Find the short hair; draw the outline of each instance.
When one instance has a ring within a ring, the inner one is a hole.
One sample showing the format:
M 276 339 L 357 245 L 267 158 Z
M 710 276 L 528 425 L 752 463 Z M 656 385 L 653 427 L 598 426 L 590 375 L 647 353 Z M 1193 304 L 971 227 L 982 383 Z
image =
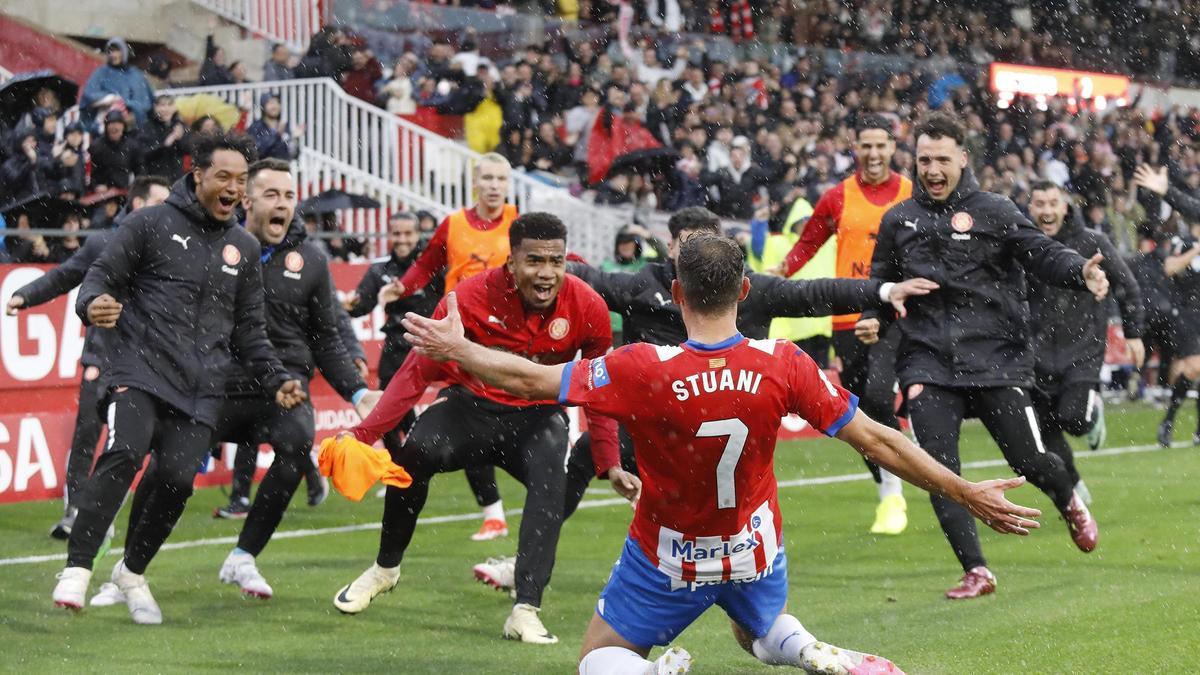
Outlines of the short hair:
M 291 166 L 287 161 L 277 158 L 264 158 L 253 162 L 249 166 L 248 180 L 247 184 L 252 185 L 258 174 L 264 171 L 275 171 L 285 173 L 291 173 Z
M 926 135 L 932 139 L 951 138 L 960 146 L 964 143 L 966 135 L 964 127 L 955 115 L 938 111 L 926 115 L 917 125 L 913 133 L 914 140 Z
M 698 313 L 711 315 L 726 311 L 737 302 L 741 288 L 741 281 L 745 275 L 742 249 L 731 239 L 718 234 L 702 233 L 687 239 L 681 246 L 676 264 L 677 272 L 684 298 L 689 306 Z
M 1066 191 L 1058 184 L 1046 179 L 1040 179 L 1032 182 L 1029 188 L 1030 195 L 1035 191 L 1057 190 L 1065 194 Z
M 157 104 L 164 101 L 170 102 L 174 102 L 174 98 L 171 94 L 160 93 L 155 96 L 154 103 Z
M 513 221 L 509 231 L 510 250 L 516 250 L 523 240 L 530 239 L 543 241 L 560 239 L 566 241 L 567 231 L 565 224 L 555 215 L 544 212 L 530 212 L 520 216 Z
M 401 210 L 391 213 L 388 217 L 388 221 L 389 223 L 396 220 L 411 220 L 415 224 L 419 222 L 418 216 L 410 211 Z
M 720 235 L 720 221 L 718 216 L 706 208 L 698 206 L 683 208 L 671 215 L 668 221 L 668 229 L 672 239 L 677 239 L 683 231 L 701 231 Z
M 876 129 L 885 131 L 890 139 L 894 139 L 894 126 L 891 120 L 884 116 L 876 113 L 873 113 L 860 116 L 855 127 L 856 133 L 860 134 L 864 131 L 871 129 Z
M 241 135 L 218 134 L 211 136 L 201 134 L 196 136 L 192 144 L 192 163 L 194 168 L 205 169 L 211 167 L 213 154 L 218 151 L 225 150 L 236 152 L 242 155 L 248 164 L 253 164 L 257 158 L 257 151 L 254 143 L 249 137 Z
M 150 191 L 153 186 L 159 186 L 170 189 L 171 185 L 170 181 L 164 177 L 156 175 L 142 175 L 134 178 L 128 190 L 128 197 L 131 202 L 134 199 L 141 199 L 144 201 L 149 198 Z
M 502 164 L 511 169 L 512 167 L 510 161 L 503 155 L 496 152 L 488 152 L 480 156 L 475 165 L 474 170 L 478 171 L 480 165 L 486 162 L 491 163 Z

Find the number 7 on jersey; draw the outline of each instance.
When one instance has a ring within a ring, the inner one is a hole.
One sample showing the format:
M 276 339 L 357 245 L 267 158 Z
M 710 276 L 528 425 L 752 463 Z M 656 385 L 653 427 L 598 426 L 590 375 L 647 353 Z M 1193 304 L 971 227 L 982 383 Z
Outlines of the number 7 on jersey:
M 748 433 L 748 428 L 741 420 L 733 418 L 719 420 L 707 421 L 701 424 L 696 434 L 696 438 L 729 437 L 716 467 L 717 497 L 717 505 L 719 509 L 732 508 L 736 507 L 735 471 L 743 451 Z

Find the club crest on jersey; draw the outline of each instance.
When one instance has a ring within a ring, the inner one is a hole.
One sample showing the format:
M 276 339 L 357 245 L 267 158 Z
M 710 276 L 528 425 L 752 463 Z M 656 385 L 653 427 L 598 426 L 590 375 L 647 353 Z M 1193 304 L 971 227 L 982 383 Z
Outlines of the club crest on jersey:
M 569 320 L 563 317 L 558 317 L 551 321 L 548 328 L 548 332 L 551 338 L 555 340 L 559 340 L 566 336 L 570 328 Z
M 950 222 L 951 226 L 956 232 L 963 233 L 967 232 L 972 229 L 974 223 L 971 215 L 965 212 L 960 211 L 953 215 Z
M 284 265 L 287 270 L 294 273 L 299 272 L 304 266 L 304 260 L 302 255 L 296 251 L 291 251 L 285 258 Z
M 605 386 L 611 383 L 611 379 L 607 371 L 607 368 L 603 358 L 599 358 L 592 361 L 589 373 L 589 378 L 591 381 L 591 388 L 593 389 Z
M 239 264 L 241 260 L 241 253 L 233 244 L 226 244 L 222 251 L 222 257 L 226 265 L 231 266 L 235 266 Z

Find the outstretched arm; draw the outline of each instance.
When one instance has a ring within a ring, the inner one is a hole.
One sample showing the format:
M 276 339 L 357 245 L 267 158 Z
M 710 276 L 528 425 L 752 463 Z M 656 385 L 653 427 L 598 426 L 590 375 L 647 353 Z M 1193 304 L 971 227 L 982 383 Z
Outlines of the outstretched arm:
M 1023 485 L 1025 479 L 1021 477 L 1003 480 L 993 480 L 976 483 L 965 480 L 939 463 L 901 433 L 876 422 L 859 410 L 849 422 L 835 436 L 852 446 L 866 458 L 926 491 L 952 499 L 968 509 L 973 515 L 998 532 L 1026 535 L 1030 529 L 1039 527 L 1039 522 L 1030 519 L 1041 516 L 1040 510 L 1014 505 L 1005 498 L 1004 491 Z
M 405 337 L 420 355 L 441 361 L 456 361 L 462 368 L 487 384 L 528 400 L 554 400 L 558 399 L 564 365 L 541 365 L 515 355 L 487 348 L 474 343 L 465 337 L 457 306 L 456 293 L 446 295 L 446 317 L 436 320 L 408 312 L 402 322 L 406 330 Z

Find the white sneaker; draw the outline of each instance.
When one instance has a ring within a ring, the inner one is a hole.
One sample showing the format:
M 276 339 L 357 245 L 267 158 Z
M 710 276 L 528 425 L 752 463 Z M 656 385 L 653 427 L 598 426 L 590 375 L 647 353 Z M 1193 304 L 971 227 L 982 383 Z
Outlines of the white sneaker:
M 126 567 L 122 558 L 114 567 L 111 578 L 112 582 L 125 597 L 125 601 L 131 616 L 135 624 L 153 625 L 162 624 L 162 613 L 150 590 L 144 575 L 131 573 Z
M 238 585 L 243 595 L 264 599 L 270 599 L 273 594 L 272 588 L 257 569 L 255 557 L 247 553 L 241 553 L 231 552 L 224 562 L 219 572 L 219 580 L 224 583 Z
M 59 580 L 52 593 L 53 602 L 58 607 L 78 612 L 84 609 L 87 589 L 92 575 L 92 570 L 80 567 L 67 567 L 55 576 Z
M 512 556 L 490 557 L 483 563 L 475 565 L 473 569 L 474 576 L 477 580 L 490 586 L 500 591 L 512 591 L 515 587 L 515 564 L 516 558 Z
M 669 647 L 654 663 L 649 675 L 680 675 L 689 672 L 692 660 L 691 655 L 681 647 Z
M 119 604 L 124 604 L 126 600 L 125 596 L 116 585 L 111 582 L 104 582 L 89 603 L 90 606 L 97 607 L 104 607 Z
M 336 594 L 333 602 L 336 608 L 340 611 L 347 614 L 356 614 L 363 611 L 378 594 L 389 592 L 397 585 L 400 575 L 400 567 L 384 568 L 375 563 L 350 584 L 344 587 Z
M 554 644 L 558 643 L 558 638 L 548 632 L 538 616 L 540 608 L 524 603 L 518 603 L 513 606 L 512 612 L 504 624 L 503 633 L 504 638 L 518 640 L 522 642 L 534 644 Z
M 804 647 L 800 654 L 802 670 L 812 675 L 903 675 L 903 672 L 887 659 L 877 656 L 853 651 L 817 641 Z

